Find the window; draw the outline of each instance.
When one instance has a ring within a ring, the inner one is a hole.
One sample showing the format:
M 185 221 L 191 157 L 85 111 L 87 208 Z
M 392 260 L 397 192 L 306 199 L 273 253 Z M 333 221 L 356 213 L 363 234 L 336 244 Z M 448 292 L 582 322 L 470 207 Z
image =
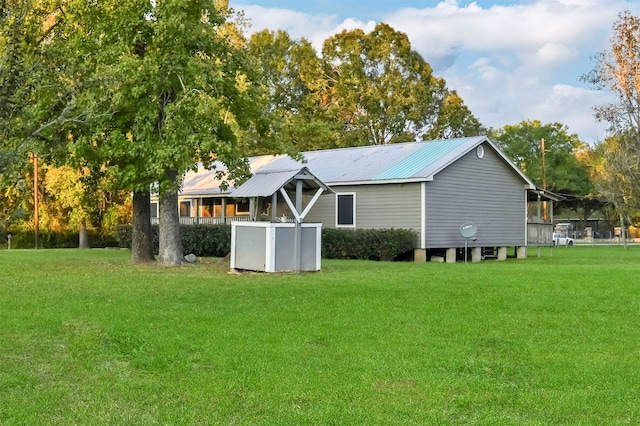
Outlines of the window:
M 353 227 L 355 226 L 355 193 L 345 193 L 341 194 L 336 194 L 336 226 Z
M 214 216 L 214 199 L 212 198 L 202 198 L 201 201 L 201 209 L 200 216 L 205 217 L 209 217 Z
M 158 202 L 151 202 L 150 205 L 150 217 L 153 218 L 158 218 Z
M 179 206 L 179 216 L 182 217 L 191 217 L 191 200 L 187 200 L 185 201 L 180 201 Z
M 236 215 L 240 216 L 241 215 L 248 215 L 250 211 L 249 201 L 247 200 L 238 200 L 236 204 Z

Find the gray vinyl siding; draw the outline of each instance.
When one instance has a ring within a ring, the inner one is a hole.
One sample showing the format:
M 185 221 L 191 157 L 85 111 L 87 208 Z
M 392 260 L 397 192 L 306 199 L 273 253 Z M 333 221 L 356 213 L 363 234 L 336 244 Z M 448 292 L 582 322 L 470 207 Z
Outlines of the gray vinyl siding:
M 356 228 L 399 228 L 412 229 L 420 233 L 421 211 L 421 183 L 407 183 L 405 184 L 378 184 L 351 186 L 333 186 L 332 190 L 338 193 L 355 193 L 356 211 Z M 336 194 L 323 195 L 312 209 L 305 220 L 307 222 L 322 222 L 324 227 L 336 227 Z
M 485 154 L 483 158 L 478 158 L 474 149 L 434 176 L 434 180 L 426 183 L 426 212 L 425 235 L 426 248 L 464 247 L 465 241 L 459 231 L 461 225 L 470 221 L 478 226 L 475 242 L 469 240 L 469 246 L 487 247 L 516 246 L 526 245 L 526 220 L 525 183 L 504 161 L 491 147 L 485 144 Z

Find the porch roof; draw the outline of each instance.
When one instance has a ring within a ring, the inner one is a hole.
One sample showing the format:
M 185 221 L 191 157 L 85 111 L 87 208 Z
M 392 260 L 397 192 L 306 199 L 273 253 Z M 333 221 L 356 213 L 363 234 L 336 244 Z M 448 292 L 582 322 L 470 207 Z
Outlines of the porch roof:
M 531 202 L 537 201 L 539 195 L 541 200 L 550 201 L 562 201 L 566 199 L 566 197 L 544 189 L 535 187 L 537 188 L 528 191 L 527 194 L 528 201 Z

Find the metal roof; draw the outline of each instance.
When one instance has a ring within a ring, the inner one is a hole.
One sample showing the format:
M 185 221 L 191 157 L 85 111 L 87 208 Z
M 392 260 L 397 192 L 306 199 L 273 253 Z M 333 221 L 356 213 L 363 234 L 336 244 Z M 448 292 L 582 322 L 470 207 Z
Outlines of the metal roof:
M 531 190 L 535 188 L 534 183 L 498 149 L 487 136 L 431 141 L 420 141 L 405 143 L 303 152 L 304 163 L 285 155 L 251 157 L 249 161 L 252 173 L 275 172 L 298 170 L 303 166 L 307 168 L 321 181 L 330 186 L 339 185 L 394 182 L 429 181 L 439 172 L 481 144 L 494 150 L 504 161 L 523 181 Z M 200 171 L 197 173 L 185 175 L 182 194 L 219 194 L 232 192 L 232 185 L 227 191 L 209 192 L 201 192 L 206 188 L 211 191 L 218 187 L 214 172 Z
M 238 188 L 233 191 L 230 195 L 234 197 L 244 198 L 245 197 L 268 197 L 280 190 L 280 188 L 295 190 L 295 183 L 300 179 L 303 183 L 303 190 L 316 189 L 321 188 L 332 192 L 325 184 L 320 181 L 305 167 L 301 169 L 274 171 L 258 171 L 248 180 Z

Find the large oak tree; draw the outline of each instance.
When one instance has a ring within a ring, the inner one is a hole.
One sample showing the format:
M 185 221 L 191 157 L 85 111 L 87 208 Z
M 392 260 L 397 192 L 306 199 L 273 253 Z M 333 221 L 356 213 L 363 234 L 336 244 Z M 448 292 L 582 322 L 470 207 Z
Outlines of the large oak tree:
M 48 85 L 56 85 L 65 105 L 66 115 L 54 125 L 41 127 L 37 132 L 43 136 L 51 132 L 66 132 L 70 157 L 77 166 L 100 165 L 121 185 L 134 193 L 133 260 L 149 260 L 151 256 L 149 213 L 149 192 L 154 184 L 160 196 L 160 262 L 167 265 L 180 264 L 183 258 L 178 219 L 177 194 L 182 174 L 199 161 L 212 168 L 218 161 L 225 164 L 230 171 L 245 171 L 245 160 L 237 142 L 236 131 L 252 127 L 256 136 L 268 134 L 271 130 L 268 116 L 260 102 L 262 96 L 250 61 L 227 26 L 228 11 L 225 2 L 164 0 L 145 2 L 131 0 L 95 2 L 70 0 L 62 2 L 54 16 L 56 28 L 45 54 L 59 71 L 56 79 Z
M 432 139 L 483 134 L 485 129 L 463 104 L 459 96 L 448 90 L 443 79 L 435 76 L 430 66 L 412 47 L 407 36 L 380 22 L 370 34 L 359 29 L 342 32 L 324 41 L 322 55 L 329 84 L 326 93 L 328 114 L 342 126 L 340 146 L 373 145 L 410 141 L 423 138 Z

